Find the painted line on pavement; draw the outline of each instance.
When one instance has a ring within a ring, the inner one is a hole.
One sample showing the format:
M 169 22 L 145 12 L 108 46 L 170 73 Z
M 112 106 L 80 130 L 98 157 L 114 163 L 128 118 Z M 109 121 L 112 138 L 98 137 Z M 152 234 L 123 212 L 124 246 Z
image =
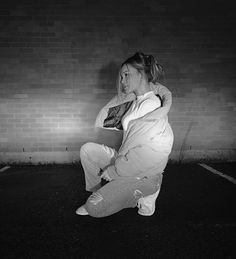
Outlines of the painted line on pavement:
M 208 170 L 213 173 L 218 175 L 226 179 L 234 184 L 236 184 L 236 179 L 232 177 L 222 173 L 219 171 L 203 163 L 199 163 L 200 166 Z
M 2 168 L 1 167 L 0 172 L 3 172 L 10 168 L 10 166 L 6 166 Z

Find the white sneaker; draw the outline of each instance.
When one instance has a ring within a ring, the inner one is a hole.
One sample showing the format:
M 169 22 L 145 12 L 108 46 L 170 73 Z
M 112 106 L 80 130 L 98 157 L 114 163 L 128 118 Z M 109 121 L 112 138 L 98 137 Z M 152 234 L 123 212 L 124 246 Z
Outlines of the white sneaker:
M 88 215 L 88 213 L 85 207 L 84 206 L 83 204 L 82 206 L 77 209 L 76 212 L 77 215 L 84 215 L 82 216 Z
M 138 201 L 138 209 L 139 207 L 138 213 L 143 216 L 150 216 L 154 214 L 155 210 L 155 203 L 160 191 L 160 188 L 158 191 L 151 195 L 149 195 L 145 197 L 140 198 Z

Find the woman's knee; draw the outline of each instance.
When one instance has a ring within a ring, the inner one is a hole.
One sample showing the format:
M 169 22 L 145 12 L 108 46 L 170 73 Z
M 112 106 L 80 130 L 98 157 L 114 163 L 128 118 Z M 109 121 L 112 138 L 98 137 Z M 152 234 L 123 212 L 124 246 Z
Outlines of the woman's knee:
M 89 154 L 90 152 L 94 147 L 95 143 L 90 142 L 86 142 L 88 143 L 83 144 L 80 149 L 80 158 L 83 159 L 83 157 Z
M 102 195 L 100 193 L 96 192 L 89 197 L 85 205 L 85 207 L 90 216 L 95 217 L 97 218 L 107 216 L 105 215 L 104 204 L 104 199 Z M 94 195 L 98 195 L 95 197 L 94 199 Z

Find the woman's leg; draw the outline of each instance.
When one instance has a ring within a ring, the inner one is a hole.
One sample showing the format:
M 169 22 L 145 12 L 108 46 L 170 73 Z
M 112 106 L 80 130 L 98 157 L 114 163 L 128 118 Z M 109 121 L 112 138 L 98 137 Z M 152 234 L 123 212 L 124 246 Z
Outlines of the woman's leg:
M 80 150 L 80 157 L 82 166 L 84 170 L 85 175 L 86 189 L 88 191 L 93 191 L 93 189 L 97 189 L 101 187 L 100 185 L 101 179 L 99 175 L 101 169 L 102 169 L 111 163 L 112 163 L 112 159 L 114 159 L 116 155 L 116 153 L 115 149 L 110 148 L 104 145 L 102 145 L 95 143 L 90 142 L 83 145 Z
M 140 198 L 150 195 L 156 192 L 160 188 L 162 179 L 162 174 L 158 174 L 155 176 L 149 177 L 145 177 L 139 180 L 134 178 L 122 178 L 118 180 L 114 180 L 108 183 L 90 196 L 86 202 L 85 207 L 89 215 L 95 217 L 103 217 L 108 216 L 117 212 L 125 208 L 132 208 L 136 207 L 138 202 Z

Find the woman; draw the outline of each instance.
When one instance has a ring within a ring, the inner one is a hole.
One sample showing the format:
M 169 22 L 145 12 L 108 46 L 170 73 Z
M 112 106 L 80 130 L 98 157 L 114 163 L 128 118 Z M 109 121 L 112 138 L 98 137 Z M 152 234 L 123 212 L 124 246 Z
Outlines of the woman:
M 145 55 L 142 53 L 138 52 L 126 60 L 121 66 L 118 83 L 118 93 L 100 112 L 97 117 L 95 125 L 97 127 L 120 130 L 123 130 L 123 140 L 118 152 L 114 149 L 107 146 L 94 143 L 87 143 L 81 147 L 80 154 L 81 161 L 85 174 L 86 190 L 93 192 L 84 205 L 78 208 L 75 212 L 79 215 L 89 215 L 95 217 L 104 217 L 115 213 L 125 208 L 133 208 L 137 206 L 139 215 L 150 216 L 155 212 L 155 202 L 160 190 L 162 179 L 162 174 L 166 166 L 173 143 L 173 134 L 170 126 L 168 122 L 167 114 L 170 108 L 172 100 L 170 91 L 158 82 L 163 70 L 152 55 Z M 108 183 L 101 187 L 101 179 L 105 179 Z

